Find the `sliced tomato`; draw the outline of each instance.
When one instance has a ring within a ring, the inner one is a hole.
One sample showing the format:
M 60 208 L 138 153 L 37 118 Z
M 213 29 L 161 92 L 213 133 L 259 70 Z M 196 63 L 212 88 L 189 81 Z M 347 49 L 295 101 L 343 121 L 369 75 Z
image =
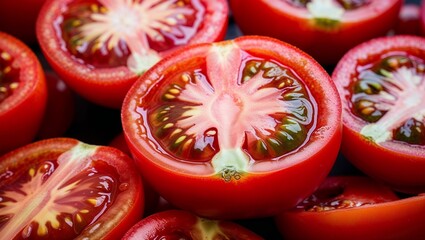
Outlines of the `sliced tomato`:
M 410 36 L 394 36 L 375 39 L 360 45 L 348 52 L 339 63 L 332 76 L 339 89 L 340 96 L 343 102 L 343 113 L 344 133 L 342 145 L 342 153 L 356 166 L 368 175 L 387 183 L 401 191 L 414 192 L 421 192 L 425 191 L 425 81 L 425 38 Z
M 170 210 L 158 213 L 157 213 L 142 220 L 130 229 L 123 238 L 123 240 L 132 240 L 142 239 L 146 240 L 163 239 L 240 239 L 261 240 L 262 238 L 249 230 L 235 223 L 226 221 L 212 220 L 201 218 L 189 212 L 178 210 Z
M 378 239 L 422 239 L 425 226 L 424 216 L 425 212 L 425 195 L 416 196 L 400 199 L 389 188 L 366 177 L 358 176 L 341 176 L 328 178 L 313 195 L 306 199 L 293 210 L 279 214 L 276 218 L 276 223 L 285 239 L 324 239 L 328 240 L 335 239 L 363 239 L 367 240 Z
M 44 73 L 36 56 L 25 44 L 10 35 L 0 32 L 0 136 L 0 155 L 13 149 L 31 142 L 35 136 L 40 126 L 45 111 L 47 94 L 47 90 Z
M 252 0 L 230 0 L 230 5 L 236 22 L 244 34 L 255 34 L 275 37 L 298 47 L 310 54 L 323 65 L 335 65 L 345 52 L 356 45 L 371 38 L 384 35 L 396 24 L 399 12 L 403 2 L 402 0 L 310 0 L 268 0 L 264 1 Z
M 48 97 L 46 111 L 41 125 L 39 130 L 37 134 L 37 138 L 42 139 L 46 139 L 56 137 L 61 137 L 66 132 L 73 122 L 76 110 L 76 97 L 73 91 L 69 88 L 65 82 L 61 79 L 52 71 L 45 72 L 48 92 Z
M 202 0 L 121 0 L 114 1 L 108 0 L 48 0 L 40 13 L 37 25 L 37 36 L 42 49 L 47 59 L 55 71 L 78 93 L 92 102 L 109 107 L 120 108 L 125 94 L 136 79 L 160 59 L 164 56 L 178 48 L 188 44 L 221 40 L 224 36 L 227 25 L 228 6 L 225 0 L 210 1 Z
M 74 139 L 60 138 L 54 138 L 36 142 L 15 150 L 0 158 L 0 235 L 5 239 L 72 239 L 76 238 L 87 239 L 118 239 L 134 224 L 140 219 L 143 208 L 143 189 L 140 178 L 131 159 L 126 155 L 114 148 L 99 146 L 88 145 Z
M 323 68 L 310 57 L 295 47 L 271 38 L 250 36 L 214 44 L 193 45 L 170 55 L 142 76 L 130 90 L 124 102 L 122 112 L 122 123 L 129 147 L 146 180 L 171 204 L 183 209 L 192 211 L 201 216 L 217 218 L 241 218 L 269 216 L 295 205 L 314 190 L 329 172 L 335 160 L 339 147 L 341 135 L 341 113 L 339 97 L 334 85 Z

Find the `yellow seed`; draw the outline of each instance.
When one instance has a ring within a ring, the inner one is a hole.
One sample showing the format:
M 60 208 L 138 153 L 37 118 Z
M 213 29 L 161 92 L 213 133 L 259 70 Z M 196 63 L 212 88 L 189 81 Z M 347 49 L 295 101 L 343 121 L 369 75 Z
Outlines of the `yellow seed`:
M 80 213 L 87 214 L 85 213 L 89 213 L 89 210 L 85 209 L 81 210 L 80 209 Z
M 367 108 L 363 108 L 361 111 L 362 114 L 365 115 L 369 115 L 375 111 L 376 110 L 372 107 L 365 107 Z
M 7 92 L 7 88 L 5 87 L 0 87 L 0 92 L 2 93 L 6 93 Z
M 189 139 L 184 143 L 183 148 L 184 149 L 185 149 L 189 147 L 190 147 L 190 146 L 193 141 L 193 139 Z
M 2 58 L 7 61 L 9 61 L 11 59 L 11 55 L 9 53 L 5 52 L 1 52 L 1 55 L 0 53 L 1 58 Z
M 179 144 L 186 139 L 187 136 L 185 135 L 183 135 L 179 137 L 175 142 L 175 144 Z
M 185 5 L 183 1 L 178 1 L 177 4 L 178 7 L 183 7 Z
M 96 198 L 91 198 L 87 200 L 89 203 L 95 206 L 96 206 L 98 201 L 97 200 Z
M 170 137 L 172 137 L 176 135 L 177 134 L 181 133 L 182 131 L 182 129 L 178 128 L 176 129 L 171 133 Z
M 37 228 L 37 233 L 39 236 L 43 236 L 47 235 L 48 231 L 47 227 L 44 225 L 39 225 L 38 230 Z
M 171 88 L 173 89 L 169 89 L 169 92 L 173 94 L 179 94 L 180 92 L 180 90 L 175 88 Z
M 98 50 L 102 47 L 103 44 L 101 42 L 97 42 L 93 45 L 92 49 L 92 53 L 96 52 Z
M 164 117 L 162 121 L 164 121 L 164 122 L 170 119 L 168 118 L 170 117 Z
M 169 112 L 165 110 L 164 110 L 158 113 L 161 114 L 165 114 Z
M 14 90 L 15 89 L 17 89 L 19 85 L 19 83 L 15 82 L 14 82 L 10 84 L 9 87 Z
M 11 71 L 11 67 L 9 66 L 8 66 L 4 68 L 3 72 L 6 74 L 10 72 Z
M 370 107 L 374 105 L 372 102 L 363 100 L 363 102 L 362 100 L 359 104 L 359 108 L 363 108 Z
M 52 228 L 57 229 L 59 229 L 60 225 L 60 223 L 56 220 L 57 221 L 52 221 L 51 224 Z
M 167 129 L 172 127 L 175 125 L 172 123 L 166 123 L 168 124 L 164 125 L 163 129 Z
M 167 99 L 172 100 L 170 99 L 174 99 L 177 97 L 171 94 L 166 94 L 163 96 Z
M 388 62 L 389 66 L 393 68 L 396 68 L 398 65 L 398 60 L 394 58 L 393 59 L 389 59 Z
M 173 18 L 167 18 L 165 21 L 170 25 L 176 25 L 177 24 L 177 20 Z
M 73 21 L 72 22 L 72 26 L 75 27 L 80 26 L 82 22 L 80 22 L 82 21 L 77 19 Z
M 102 6 L 100 8 L 100 12 L 103 13 L 109 12 L 108 11 L 108 9 Z
M 76 221 L 80 223 L 82 222 L 82 218 L 78 213 L 74 216 L 76 217 Z
M 91 11 L 96 13 L 99 12 L 99 8 L 98 5 L 94 4 L 93 4 L 89 7 L 91 7 Z
M 279 84 L 278 88 L 280 89 L 284 87 L 285 86 L 285 82 L 283 82 Z
M 190 80 L 190 76 L 187 74 L 183 74 L 182 77 L 181 77 L 184 82 L 188 82 Z
M 29 169 L 29 173 L 30 177 L 34 177 L 35 173 L 35 169 L 34 168 L 30 168 L 32 169 Z
M 182 14 L 178 14 L 176 17 L 176 18 L 181 20 L 185 18 L 186 17 Z

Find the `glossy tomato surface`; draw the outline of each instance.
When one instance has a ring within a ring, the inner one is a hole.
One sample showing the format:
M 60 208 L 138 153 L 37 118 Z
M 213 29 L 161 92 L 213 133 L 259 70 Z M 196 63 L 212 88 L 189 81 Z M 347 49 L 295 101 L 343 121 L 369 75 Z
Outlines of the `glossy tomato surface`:
M 193 45 L 170 55 L 142 76 L 130 90 L 124 102 L 122 113 L 122 124 L 129 147 L 144 177 L 169 203 L 186 210 L 190 210 L 201 216 L 216 218 L 243 218 L 269 216 L 295 205 L 312 192 L 326 176 L 334 163 L 341 139 L 341 105 L 336 88 L 326 72 L 310 57 L 298 49 L 275 39 L 251 36 L 218 43 Z
M 14 37 L 8 34 L 0 32 L 0 155 L 15 148 L 31 142 L 35 136 L 40 126 L 45 111 L 47 94 L 47 90 L 44 73 L 36 56 L 26 45 Z
M 77 0 L 48 0 L 44 6 L 39 16 L 37 26 L 37 36 L 45 57 L 56 72 L 78 93 L 87 99 L 99 105 L 116 108 L 120 108 L 125 94 L 136 79 L 160 59 L 167 54 L 184 45 L 201 42 L 210 42 L 223 39 L 227 25 L 228 6 L 225 0 L 210 1 L 202 0 L 153 0 L 128 1 L 94 0 L 87 1 Z
M 425 210 L 425 196 L 423 195 L 400 199 L 395 194 L 389 187 L 378 183 L 366 177 L 358 176 L 340 176 L 327 178 L 316 192 L 304 201 L 293 210 L 279 214 L 276 218 L 276 223 L 285 239 L 348 239 L 382 240 L 391 239 L 423 239 L 423 230 L 425 226 L 424 216 Z
M 395 27 L 394 32 L 395 34 L 399 35 L 403 34 L 410 35 L 421 35 L 421 18 L 420 20 L 421 14 L 421 10 L 419 5 L 417 4 L 409 3 L 411 4 L 404 4 L 401 9 L 399 14 L 399 18 Z
M 38 14 L 45 0 L 16 0 L 14 1 L 0 1 L 0 31 L 5 32 L 19 39 L 27 44 L 31 46 L 35 46 L 37 42 L 36 36 L 35 25 Z
M 316 0 L 310 1 L 288 0 L 230 0 L 230 4 L 236 23 L 244 34 L 256 34 L 274 37 L 294 45 L 309 53 L 322 64 L 334 66 L 346 51 L 358 44 L 374 37 L 385 35 L 396 23 L 403 0 L 389 0 L 385 1 L 377 0 L 344 1 L 328 0 L 324 1 Z
M 54 138 L 36 142 L 17 149 L 5 155 L 0 158 L 0 235 L 5 239 L 72 239 L 76 238 L 85 239 L 118 239 L 134 224 L 140 219 L 143 208 L 143 189 L 139 176 L 131 159 L 126 155 L 114 148 L 90 145 L 68 138 Z
M 262 238 L 249 230 L 239 225 L 232 222 L 213 220 L 198 217 L 192 213 L 180 210 L 168 210 L 150 216 L 142 220 L 130 229 L 123 238 L 123 240 L 135 240 L 142 239 L 146 240 L 167 239 L 190 239 L 194 240 L 213 239 L 240 239 L 261 240 Z
M 425 112 L 425 39 L 420 37 L 410 36 L 394 36 L 375 39 L 360 45 L 348 52 L 340 62 L 334 72 L 332 77 L 338 87 L 343 104 L 343 115 L 344 133 L 341 151 L 354 165 L 367 174 L 388 184 L 402 191 L 411 192 L 425 192 L 425 124 L 424 120 Z

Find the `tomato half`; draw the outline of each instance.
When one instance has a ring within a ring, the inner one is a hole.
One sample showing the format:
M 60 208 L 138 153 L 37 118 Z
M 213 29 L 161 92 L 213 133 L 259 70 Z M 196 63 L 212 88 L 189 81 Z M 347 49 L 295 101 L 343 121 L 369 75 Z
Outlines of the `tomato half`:
M 42 49 L 48 61 L 56 72 L 78 93 L 92 102 L 109 107 L 120 108 L 125 95 L 128 90 L 137 78 L 164 56 L 182 46 L 195 43 L 221 40 L 224 36 L 227 25 L 228 6 L 225 0 L 208 1 L 204 0 L 121 0 L 114 1 L 107 0 L 48 0 L 40 13 L 37 25 L 37 36 Z
M 255 34 L 275 37 L 298 47 L 310 54 L 323 65 L 335 65 L 346 51 L 358 44 L 369 39 L 386 34 L 395 24 L 398 18 L 398 14 L 403 2 L 402 0 L 319 0 L 265 0 L 261 1 L 255 0 L 230 0 L 230 5 L 236 22 L 244 34 Z
M 73 122 L 76 110 L 76 97 L 73 91 L 67 86 L 65 82 L 61 79 L 54 72 L 48 71 L 45 74 L 47 84 L 48 96 L 46 109 L 41 126 L 37 134 L 37 139 L 46 139 L 56 137 L 61 137 L 66 132 Z
M 163 212 L 157 213 L 142 220 L 130 229 L 123 238 L 123 240 L 135 240 L 142 239 L 146 240 L 167 239 L 191 239 L 195 240 L 210 239 L 238 239 L 261 240 L 262 238 L 249 230 L 235 223 L 226 221 L 212 220 L 201 218 L 189 212 L 178 210 L 169 210 Z
M 413 192 L 421 192 L 425 191 L 425 72 L 425 38 L 410 36 L 394 36 L 375 39 L 362 44 L 349 51 L 339 63 L 332 76 L 338 87 L 343 104 L 343 115 L 344 133 L 341 151 L 354 165 L 367 174 L 377 179 L 381 180 L 402 191 Z
M 40 125 L 45 111 L 47 94 L 47 90 L 44 73 L 36 56 L 25 44 L 10 35 L 0 32 L 0 155 L 15 148 L 26 144 L 32 141 L 36 134 Z
M 0 31 L 5 32 L 19 39 L 29 45 L 34 45 L 37 43 L 35 27 L 35 23 L 39 12 L 45 0 L 20 0 L 16 1 L 0 1 Z
M 341 113 L 339 97 L 334 85 L 323 68 L 309 56 L 295 47 L 271 38 L 250 36 L 213 44 L 201 44 L 187 47 L 164 59 L 141 77 L 130 90 L 124 102 L 122 112 L 122 122 L 128 145 L 145 178 L 164 198 L 177 207 L 194 212 L 201 216 L 216 218 L 242 218 L 268 216 L 294 206 L 313 191 L 326 176 L 334 163 L 341 139 Z
M 370 240 L 423 239 L 423 229 L 425 229 L 425 195 L 423 195 L 400 199 L 386 186 L 380 184 L 368 178 L 359 176 L 329 177 L 312 196 L 306 199 L 293 210 L 279 214 L 276 218 L 276 223 L 285 239 L 324 239 L 328 240 L 335 239 L 361 239 Z
M 76 238 L 85 239 L 118 239 L 134 224 L 140 219 L 143 208 L 143 189 L 140 178 L 131 159 L 126 155 L 114 148 L 99 146 L 88 145 L 74 139 L 60 138 L 54 138 L 36 142 L 15 150 L 0 158 L 0 235 L 5 239 L 72 239 Z

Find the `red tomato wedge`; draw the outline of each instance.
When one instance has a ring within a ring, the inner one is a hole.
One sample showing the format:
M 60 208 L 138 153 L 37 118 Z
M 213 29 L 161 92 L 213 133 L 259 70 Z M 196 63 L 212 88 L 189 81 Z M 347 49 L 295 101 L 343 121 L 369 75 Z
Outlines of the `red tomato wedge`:
M 423 239 L 423 230 L 425 226 L 424 216 L 425 212 L 425 195 L 423 195 L 400 199 L 392 192 L 390 188 L 365 177 L 357 176 L 340 176 L 328 178 L 313 195 L 303 201 L 296 209 L 280 214 L 276 217 L 276 223 L 285 239 L 324 239 L 328 240 L 347 239 L 381 240 L 412 239 Z
M 238 239 L 261 240 L 262 238 L 249 230 L 235 223 L 226 221 L 212 220 L 201 218 L 189 212 L 178 210 L 169 210 L 163 212 L 157 213 L 142 220 L 130 229 L 123 238 L 123 240 L 137 240 L 141 239 L 145 240 L 168 239 L 191 239 L 195 240 L 210 239 Z
M 140 178 L 131 159 L 126 155 L 114 148 L 84 144 L 74 139 L 62 138 L 54 138 L 36 142 L 17 149 L 0 158 L 0 236 L 5 239 L 118 239 L 134 224 L 140 219 L 143 208 L 143 189 Z
M 410 36 L 394 36 L 375 39 L 364 43 L 349 51 L 339 63 L 332 76 L 338 87 L 343 104 L 343 115 L 344 133 L 341 151 L 354 165 L 367 174 L 405 192 L 425 192 L 425 186 L 425 61 L 425 38 Z
M 323 68 L 309 56 L 295 47 L 271 38 L 250 36 L 213 44 L 193 45 L 170 55 L 142 76 L 129 91 L 122 108 L 122 123 L 129 147 L 145 178 L 160 194 L 173 205 L 205 217 L 220 218 L 242 218 L 268 216 L 294 206 L 316 188 L 329 172 L 336 158 L 341 138 L 341 105 L 336 88 Z
M 44 73 L 36 56 L 26 45 L 17 39 L 5 33 L 0 32 L 0 155 L 13 149 L 31 142 L 35 136 L 40 126 L 46 108 L 47 90 Z
M 362 42 L 372 38 L 384 35 L 395 26 L 403 0 L 283 0 L 230 0 L 230 5 L 236 22 L 244 34 L 256 34 L 274 37 L 294 45 L 309 53 L 322 64 L 334 66 L 349 49 Z
M 48 0 L 41 11 L 37 25 L 37 36 L 42 49 L 48 61 L 53 68 L 75 91 L 92 102 L 109 107 L 120 108 L 125 94 L 137 78 L 164 56 L 182 46 L 195 43 L 221 40 L 224 36 L 227 26 L 227 19 L 228 9 L 226 0 L 209 1 L 205 0 L 93 0 L 86 1 L 77 0 Z

